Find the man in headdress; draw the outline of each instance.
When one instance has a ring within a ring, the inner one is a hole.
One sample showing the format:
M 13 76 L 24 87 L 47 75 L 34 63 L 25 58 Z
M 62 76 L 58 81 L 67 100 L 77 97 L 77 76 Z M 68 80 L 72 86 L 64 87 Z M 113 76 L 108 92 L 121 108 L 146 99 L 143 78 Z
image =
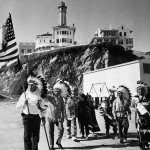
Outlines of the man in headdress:
M 119 131 L 120 143 L 123 143 L 123 137 L 126 141 L 127 139 L 127 134 L 129 126 L 128 118 L 128 116 L 131 121 L 131 111 L 129 105 L 129 104 L 126 99 L 125 99 L 123 95 L 125 94 L 125 89 L 123 87 L 119 87 L 117 90 L 117 97 L 113 103 L 113 110 L 112 110 L 114 118 L 117 122 Z M 124 129 L 124 134 L 123 132 Z
M 150 97 L 146 96 L 148 95 L 148 87 L 146 83 L 139 81 L 137 81 L 137 86 L 136 91 L 138 95 L 137 96 L 139 100 L 139 102 L 146 102 L 150 101 Z
M 16 107 L 19 108 L 23 108 L 22 112 L 21 116 L 22 114 L 24 129 L 24 149 L 27 150 L 38 150 L 39 137 L 40 131 L 40 127 L 41 117 L 44 125 L 45 123 L 45 118 L 44 116 L 46 108 L 45 108 L 44 104 L 44 99 L 43 99 L 47 93 L 46 84 L 43 78 L 32 75 L 34 76 L 30 76 L 27 80 L 28 84 L 28 88 L 20 97 L 18 102 L 17 103 Z
M 64 120 L 64 103 L 62 95 L 61 97 L 61 92 L 62 92 L 60 88 L 53 88 L 53 96 L 47 96 L 47 100 L 49 101 L 47 111 L 48 124 L 49 130 L 49 137 L 51 150 L 54 150 L 54 125 L 56 124 L 57 127 L 59 132 L 58 133 L 58 138 L 56 142 L 56 143 L 60 149 L 64 149 L 63 148 L 61 144 L 61 141 L 63 136 L 64 130 L 63 124 Z
M 150 123 L 149 124 L 150 112 L 150 99 L 149 94 L 148 87 L 144 82 L 138 81 L 137 82 L 137 86 L 136 90 L 137 94 L 138 102 L 136 105 L 137 105 L 135 110 L 136 126 L 136 128 L 138 124 L 140 124 L 139 126 L 143 128 L 145 128 L 149 127 Z M 144 140 L 146 148 L 147 147 L 149 147 L 148 140 L 149 142 L 149 133 L 145 133 L 143 140 Z M 146 127 L 143 127 L 144 126 Z

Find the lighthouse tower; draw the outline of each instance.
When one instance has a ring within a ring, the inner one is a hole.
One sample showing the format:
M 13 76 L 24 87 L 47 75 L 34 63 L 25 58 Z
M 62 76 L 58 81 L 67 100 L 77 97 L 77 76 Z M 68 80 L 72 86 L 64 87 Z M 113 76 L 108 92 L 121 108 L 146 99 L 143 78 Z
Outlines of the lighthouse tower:
M 58 21 L 59 26 L 66 26 L 67 24 L 66 16 L 67 10 L 67 6 L 64 5 L 66 4 L 62 1 L 59 7 L 58 6 L 59 12 L 59 23 Z
M 53 36 L 55 45 L 59 47 L 62 47 L 74 45 L 75 41 L 74 43 L 74 37 L 76 29 L 74 25 L 74 23 L 72 26 L 68 26 L 67 23 L 66 15 L 67 13 L 67 7 L 63 1 L 62 1 L 58 7 L 58 11 L 59 15 L 58 20 L 59 18 L 58 26 L 54 26 L 53 29 Z

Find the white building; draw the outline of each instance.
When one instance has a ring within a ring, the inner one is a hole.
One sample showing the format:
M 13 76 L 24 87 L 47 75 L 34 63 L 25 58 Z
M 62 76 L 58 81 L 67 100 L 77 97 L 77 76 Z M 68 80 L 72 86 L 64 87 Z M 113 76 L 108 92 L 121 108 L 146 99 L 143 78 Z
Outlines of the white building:
M 83 91 L 85 94 L 88 93 L 92 95 L 94 97 L 107 97 L 108 95 L 108 89 L 113 87 L 114 85 L 116 88 L 120 85 L 124 85 L 127 86 L 130 90 L 133 96 L 137 94 L 136 93 L 137 81 L 142 81 L 146 83 L 150 86 L 150 58 L 148 59 L 142 59 L 122 64 L 104 68 L 102 69 L 97 70 L 84 73 L 83 76 Z
M 31 42 L 20 42 L 18 43 L 19 55 L 20 59 L 21 58 L 25 55 L 27 55 L 31 54 L 35 52 L 35 43 Z
M 100 29 L 99 27 L 95 34 L 93 39 L 92 40 L 93 44 L 95 42 L 110 42 L 121 45 L 122 46 L 127 50 L 132 50 L 133 46 L 133 38 L 131 36 L 133 31 L 132 31 L 128 28 L 123 25 L 115 29 Z
M 36 38 L 36 50 L 38 51 L 49 50 L 53 48 L 51 47 L 58 47 L 69 46 L 74 45 L 74 37 L 76 29 L 74 26 L 74 24 L 71 26 L 67 26 L 67 16 L 66 18 L 67 11 L 67 7 L 63 1 L 62 1 L 59 7 L 58 6 L 59 13 L 58 26 L 54 26 L 53 29 L 53 34 L 48 34 L 50 33 L 39 35 Z
M 50 46 L 54 46 L 53 37 L 53 35 L 49 33 L 45 33 L 47 34 L 37 35 L 36 40 L 36 51 L 39 51 L 49 49 L 52 47 Z

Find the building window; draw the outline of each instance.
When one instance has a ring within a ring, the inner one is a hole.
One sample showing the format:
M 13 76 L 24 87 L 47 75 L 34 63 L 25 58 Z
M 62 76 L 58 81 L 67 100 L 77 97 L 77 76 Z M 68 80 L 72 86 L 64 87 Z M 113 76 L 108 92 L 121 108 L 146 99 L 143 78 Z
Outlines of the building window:
M 129 39 L 129 44 L 132 44 L 133 43 L 132 39 Z
M 120 36 L 122 36 L 122 32 L 120 32 Z
M 21 49 L 21 53 L 24 53 L 25 51 L 25 49 Z
M 119 44 L 123 44 L 123 40 L 119 40 Z
M 51 43 L 51 40 L 48 41 Z
M 71 36 L 71 32 L 70 30 L 70 34 Z
M 111 39 L 110 43 L 111 41 L 114 45 L 116 43 L 115 40 L 116 39 Z
M 62 38 L 62 43 L 66 43 L 67 39 L 66 38 Z
M 56 42 L 59 43 L 59 39 L 57 39 Z
M 72 39 L 70 39 L 70 43 L 72 43 Z
M 101 43 L 102 41 L 102 39 L 99 39 L 96 41 Z
M 60 30 L 60 34 L 61 36 L 61 32 Z
M 109 42 L 109 39 L 104 39 L 104 42 Z
M 126 44 L 128 44 L 128 39 L 126 39 Z
M 59 32 L 57 30 L 57 35 L 59 35 Z
M 124 36 L 126 36 L 126 32 L 124 32 Z
M 29 50 L 26 52 L 31 53 L 31 49 L 27 49 Z
M 144 63 L 143 64 L 143 69 L 144 73 L 150 74 L 150 64 Z

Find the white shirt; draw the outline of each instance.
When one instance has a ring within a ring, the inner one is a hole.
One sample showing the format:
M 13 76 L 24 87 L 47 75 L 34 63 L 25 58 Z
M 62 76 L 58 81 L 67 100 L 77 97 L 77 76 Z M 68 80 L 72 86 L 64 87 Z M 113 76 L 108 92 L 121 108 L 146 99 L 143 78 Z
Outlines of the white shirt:
M 31 92 L 28 90 L 24 93 L 22 93 L 22 94 L 19 99 L 19 100 L 16 105 L 16 108 L 22 108 L 23 110 L 22 112 L 25 114 L 39 114 L 41 118 L 42 117 L 45 115 L 45 112 L 41 112 L 37 105 L 40 100 L 40 106 L 42 107 L 44 106 L 44 102 L 43 98 L 39 95 L 39 93 L 35 91 L 36 92 Z M 25 103 L 26 98 L 28 101 L 28 107 L 27 109 L 27 105 Z M 29 112 L 28 113 L 28 108 L 29 108 Z

